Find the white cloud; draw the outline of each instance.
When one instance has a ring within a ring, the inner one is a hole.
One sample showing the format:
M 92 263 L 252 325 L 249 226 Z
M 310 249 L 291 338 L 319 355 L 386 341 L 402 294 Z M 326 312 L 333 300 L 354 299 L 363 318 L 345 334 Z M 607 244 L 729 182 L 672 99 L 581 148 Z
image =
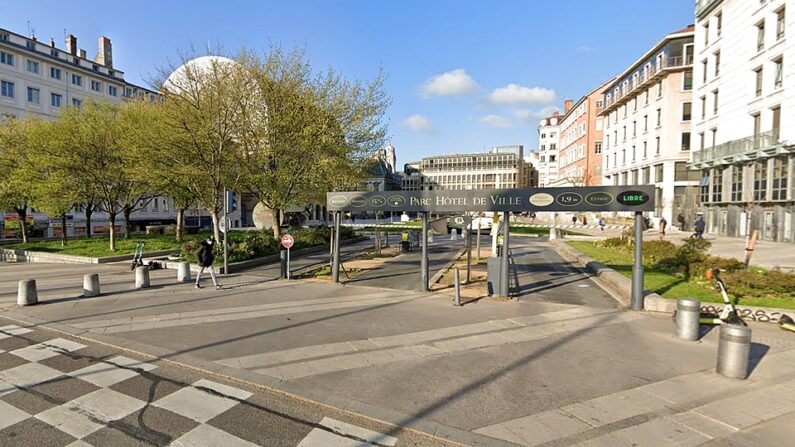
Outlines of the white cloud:
M 434 96 L 464 95 L 474 92 L 477 87 L 477 83 L 468 75 L 464 69 L 458 69 L 451 71 L 436 75 L 430 78 L 421 86 L 420 91 L 421 96 L 425 98 Z
M 424 116 L 419 114 L 415 114 L 403 120 L 403 125 L 412 131 L 417 132 L 432 132 L 435 128 L 433 124 L 429 119 Z
M 534 123 L 540 119 L 552 116 L 554 112 L 560 111 L 558 107 L 554 106 L 546 106 L 541 109 L 536 111 L 525 109 L 519 109 L 514 112 L 514 116 L 518 119 L 523 122 L 530 123 Z
M 590 47 L 585 45 L 581 45 L 576 48 L 576 52 L 581 53 L 587 53 L 591 52 L 592 49 Z
M 506 86 L 495 89 L 488 95 L 481 99 L 481 102 L 488 104 L 548 104 L 554 102 L 556 96 L 554 90 L 538 87 L 528 87 L 511 83 Z
M 510 122 L 505 118 L 501 116 L 492 114 L 481 117 L 479 120 L 482 123 L 492 127 L 499 128 L 506 128 L 511 126 Z

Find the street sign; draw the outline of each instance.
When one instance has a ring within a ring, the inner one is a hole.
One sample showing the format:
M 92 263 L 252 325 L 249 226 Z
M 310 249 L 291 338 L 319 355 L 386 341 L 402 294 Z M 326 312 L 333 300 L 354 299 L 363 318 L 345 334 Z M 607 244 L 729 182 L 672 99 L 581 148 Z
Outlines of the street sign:
M 294 241 L 293 237 L 289 234 L 286 234 L 282 236 L 281 241 L 282 246 L 288 249 L 289 249 L 294 245 Z
M 222 233 L 226 233 L 226 219 L 224 219 L 222 218 L 219 222 L 219 229 Z
M 511 212 L 573 211 L 577 212 L 588 211 L 602 212 L 613 211 L 653 211 L 655 206 L 654 186 L 649 185 L 628 185 L 622 186 L 535 188 L 513 189 L 451 190 L 376 192 L 331 192 L 327 194 L 328 211 L 378 212 L 393 211 L 426 212 Z

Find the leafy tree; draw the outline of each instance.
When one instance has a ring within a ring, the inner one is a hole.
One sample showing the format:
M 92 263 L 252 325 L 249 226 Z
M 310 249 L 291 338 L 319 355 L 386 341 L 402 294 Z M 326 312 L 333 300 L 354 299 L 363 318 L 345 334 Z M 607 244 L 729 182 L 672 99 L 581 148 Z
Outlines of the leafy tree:
M 20 166 L 26 165 L 33 150 L 30 144 L 29 131 L 36 123 L 33 118 L 18 119 L 12 118 L 0 122 L 0 209 L 9 209 L 15 211 L 19 217 L 21 237 L 24 243 L 28 243 L 29 233 L 29 228 L 27 224 L 28 210 L 34 194 L 25 172 Z

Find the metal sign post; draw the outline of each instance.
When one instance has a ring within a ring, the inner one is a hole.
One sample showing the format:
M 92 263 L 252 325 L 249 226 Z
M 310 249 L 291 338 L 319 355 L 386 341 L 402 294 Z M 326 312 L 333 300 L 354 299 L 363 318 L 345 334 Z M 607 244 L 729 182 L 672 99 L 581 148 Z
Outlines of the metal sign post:
M 509 260 L 508 256 L 509 250 L 509 212 L 505 211 L 503 217 L 503 223 L 502 227 L 503 233 L 503 240 L 501 256 L 500 280 L 500 288 L 506 297 L 509 296 Z
M 294 241 L 293 237 L 289 234 L 284 234 L 281 239 L 281 245 L 287 249 L 286 270 L 286 276 L 288 280 L 291 279 L 290 258 L 290 248 L 294 245 Z
M 642 260 L 642 244 L 644 225 L 643 216 L 642 212 L 635 212 L 635 240 L 634 263 L 632 273 L 631 308 L 634 310 L 644 310 L 644 274 Z
M 340 231 L 342 215 L 342 211 L 336 211 L 334 225 L 335 225 L 334 232 L 334 237 L 332 243 L 333 247 L 332 270 L 332 281 L 335 283 L 339 283 L 340 257 L 339 249 L 340 243 Z
M 421 292 L 429 292 L 429 276 L 428 253 L 428 227 L 429 219 L 428 212 L 423 212 L 422 229 L 422 244 L 421 267 Z

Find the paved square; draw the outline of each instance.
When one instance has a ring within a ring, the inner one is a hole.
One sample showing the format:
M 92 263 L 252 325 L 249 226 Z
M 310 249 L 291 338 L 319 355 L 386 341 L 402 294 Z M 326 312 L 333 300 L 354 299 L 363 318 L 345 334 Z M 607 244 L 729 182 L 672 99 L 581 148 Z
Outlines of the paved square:
M 241 390 L 230 394 L 220 391 L 232 388 L 203 379 L 196 382 L 193 387 L 183 388 L 151 404 L 159 407 L 190 418 L 198 422 L 206 422 L 231 408 L 239 402 L 235 400 L 220 396 L 216 393 L 233 396 L 239 399 L 246 399 L 252 394 Z M 206 391 L 195 387 L 207 388 L 212 391 Z
M 101 387 L 107 387 L 139 375 L 141 371 L 150 371 L 156 368 L 156 366 L 135 360 L 122 356 L 118 356 L 101 363 L 96 363 L 87 367 L 68 373 L 69 375 L 91 383 Z

